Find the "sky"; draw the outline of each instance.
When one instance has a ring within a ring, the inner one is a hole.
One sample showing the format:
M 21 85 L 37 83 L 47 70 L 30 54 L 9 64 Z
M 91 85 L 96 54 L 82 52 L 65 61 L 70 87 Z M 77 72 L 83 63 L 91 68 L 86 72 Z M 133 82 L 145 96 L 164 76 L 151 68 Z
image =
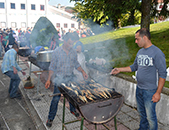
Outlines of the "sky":
M 49 0 L 49 5 L 56 5 L 61 4 L 61 6 L 74 6 L 74 3 L 76 2 L 70 2 L 70 0 Z

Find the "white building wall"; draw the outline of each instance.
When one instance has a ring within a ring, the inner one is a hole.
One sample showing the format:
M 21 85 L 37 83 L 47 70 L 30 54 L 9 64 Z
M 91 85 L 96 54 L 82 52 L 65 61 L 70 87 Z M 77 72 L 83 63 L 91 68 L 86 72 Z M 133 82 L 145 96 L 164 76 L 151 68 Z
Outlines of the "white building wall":
M 50 19 L 50 20 L 56 28 L 57 29 L 61 29 L 62 27 L 67 33 L 69 29 L 74 30 L 75 27 L 77 30 L 78 28 L 78 22 L 76 22 L 70 19 L 60 16 L 56 14 L 48 14 L 48 17 L 46 18 Z M 57 23 L 60 23 L 60 27 L 58 28 L 56 26 Z M 67 24 L 67 28 L 64 28 L 64 24 Z M 74 28 L 73 28 L 71 28 L 71 24 L 74 24 Z
M 37 21 L 41 16 L 46 16 L 53 24 L 56 29 L 61 29 L 62 28 L 66 31 L 70 30 L 69 29 L 73 30 L 75 27 L 77 30 L 78 26 L 78 22 L 75 22 L 77 21 L 71 19 L 70 17 L 74 16 L 64 11 L 48 5 L 48 0 L 0 0 L 0 2 L 4 2 L 5 6 L 5 8 L 4 9 L 0 9 L 0 28 L 9 28 L 11 27 L 15 29 L 16 28 L 21 28 L 25 30 L 28 27 L 33 27 Z M 15 3 L 15 9 L 11 9 L 11 3 Z M 35 6 L 35 10 L 31 10 L 31 4 L 34 4 Z M 44 5 L 44 11 L 40 10 L 40 5 Z M 23 9 L 21 9 L 21 4 L 25 4 L 25 10 Z M 58 28 L 56 26 L 57 23 L 60 23 L 60 27 Z M 68 25 L 67 28 L 64 28 L 64 24 L 66 23 Z M 71 28 L 71 24 L 74 24 L 74 28 Z M 4 24 L 5 26 L 5 27 L 3 26 Z M 25 26 L 25 27 L 23 26 L 24 24 Z
M 70 18 L 74 16 L 74 15 L 69 13 L 62 10 L 49 5 L 48 6 L 48 10 L 47 17 L 53 24 L 56 28 L 57 30 L 63 28 L 63 31 L 64 29 L 67 33 L 69 29 L 74 30 L 74 29 L 78 29 L 78 27 L 79 23 L 74 19 Z M 57 22 L 58 23 L 60 23 L 60 27 L 56 27 Z M 67 28 L 64 27 L 64 24 L 67 24 Z M 74 24 L 74 28 L 71 27 L 71 24 Z

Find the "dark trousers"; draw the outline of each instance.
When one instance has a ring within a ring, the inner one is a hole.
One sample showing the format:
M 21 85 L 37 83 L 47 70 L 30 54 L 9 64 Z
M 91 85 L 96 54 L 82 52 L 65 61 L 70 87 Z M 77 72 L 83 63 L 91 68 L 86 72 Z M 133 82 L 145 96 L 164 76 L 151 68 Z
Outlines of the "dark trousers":
M 9 87 L 9 91 L 8 91 L 11 98 L 13 98 L 17 96 L 19 84 L 20 84 L 20 78 L 18 74 L 14 74 L 14 72 L 13 71 L 9 71 L 5 73 L 7 76 L 11 78 Z
M 50 108 L 49 112 L 48 119 L 53 120 L 54 120 L 55 117 L 57 112 L 59 100 L 60 100 L 60 95 L 56 96 L 54 96 L 51 102 Z M 61 83 L 63 83 L 68 82 L 73 80 L 73 76 L 64 77 L 60 76 L 61 77 L 56 77 L 54 80 L 54 93 L 53 91 L 54 95 L 56 93 L 60 93 L 59 88 L 58 90 L 58 85 L 59 87 Z M 75 109 L 72 105 L 73 104 L 69 103 L 70 111 L 73 111 L 74 113 Z

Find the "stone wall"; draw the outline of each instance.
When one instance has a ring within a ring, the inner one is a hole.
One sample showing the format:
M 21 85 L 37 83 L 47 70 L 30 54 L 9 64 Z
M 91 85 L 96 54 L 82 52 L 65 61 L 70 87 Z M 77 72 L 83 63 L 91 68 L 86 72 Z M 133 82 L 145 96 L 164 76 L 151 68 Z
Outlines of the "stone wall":
M 136 99 L 135 95 L 136 89 L 136 81 L 127 77 L 124 77 L 120 75 L 114 76 L 104 73 L 102 73 L 94 69 L 90 68 L 89 69 L 89 76 L 95 80 L 102 83 L 104 85 L 111 88 L 115 88 L 115 90 L 119 93 L 121 93 L 124 97 L 125 98 L 124 103 L 132 107 L 136 108 Z M 165 94 L 167 93 L 168 89 L 164 88 L 163 91 L 164 93 L 161 94 L 161 99 L 157 104 L 156 111 L 157 109 L 157 117 L 159 122 L 165 125 L 169 125 L 169 94 Z

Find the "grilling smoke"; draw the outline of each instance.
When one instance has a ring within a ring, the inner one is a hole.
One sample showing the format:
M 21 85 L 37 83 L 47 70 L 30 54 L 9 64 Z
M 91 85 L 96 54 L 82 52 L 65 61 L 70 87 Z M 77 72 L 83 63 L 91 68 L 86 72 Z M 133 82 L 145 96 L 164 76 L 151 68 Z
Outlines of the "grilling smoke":
M 99 35 L 97 36 L 93 36 L 96 37 L 95 39 L 93 38 L 91 43 L 85 45 L 85 49 L 89 51 L 85 53 L 86 57 L 86 60 L 89 61 L 94 60 L 99 58 L 101 59 L 105 59 L 106 61 L 106 68 L 111 68 L 115 66 L 116 64 L 116 62 L 121 63 L 123 63 L 130 58 L 128 52 L 128 47 L 127 47 L 125 39 L 118 39 L 114 40 L 109 38 L 108 40 L 106 37 L 110 36 L 109 32 L 111 31 L 115 31 L 113 26 L 113 22 L 109 21 L 108 20 L 108 25 L 104 27 L 100 27 L 98 24 L 94 23 L 92 23 L 92 27 L 91 28 L 93 32 L 95 32 L 96 35 Z M 106 40 L 103 41 L 103 39 L 107 39 Z M 99 32 L 96 32 L 97 31 Z M 99 41 L 101 42 L 98 42 Z
M 92 23 L 91 26 L 92 31 L 97 35 L 98 35 L 101 33 L 100 37 L 99 36 L 95 36 L 97 37 L 96 41 L 92 41 L 92 42 L 93 43 L 84 45 L 87 52 L 85 52 L 86 60 L 87 61 L 89 61 L 91 59 L 95 60 L 96 59 L 102 59 L 106 60 L 106 64 L 101 64 L 101 67 L 105 67 L 109 70 L 117 64 L 114 63 L 118 62 L 122 63 L 127 62 L 125 61 L 129 59 L 128 50 L 128 48 L 127 48 L 125 39 L 121 39 L 115 40 L 111 39 L 107 39 L 106 38 L 109 32 L 114 30 L 113 26 L 113 22 L 109 21 L 108 20 L 108 25 L 107 25 L 104 27 L 99 27 L 101 26 L 95 23 Z M 39 38 L 38 36 L 39 30 L 35 28 L 34 27 L 36 33 L 32 33 L 34 38 Z M 46 38 L 50 38 L 52 34 L 48 32 L 48 33 L 43 35 L 43 38 L 48 37 Z M 40 45 L 38 43 L 34 41 L 34 43 L 33 41 L 34 46 Z M 38 23 L 39 26 L 44 24 L 44 22 L 42 23 Z M 38 27 L 42 29 L 40 30 L 43 31 L 43 29 L 42 27 Z M 100 42 L 96 42 L 98 41 L 102 41 Z M 105 39 L 107 40 L 103 40 L 105 41 L 102 40 Z M 64 80 L 62 79 L 61 79 L 62 81 Z M 46 24 L 45 26 L 47 26 Z M 103 31 L 104 33 L 103 35 Z M 93 37 L 95 37 L 94 35 Z M 100 39 L 98 39 L 99 37 Z

